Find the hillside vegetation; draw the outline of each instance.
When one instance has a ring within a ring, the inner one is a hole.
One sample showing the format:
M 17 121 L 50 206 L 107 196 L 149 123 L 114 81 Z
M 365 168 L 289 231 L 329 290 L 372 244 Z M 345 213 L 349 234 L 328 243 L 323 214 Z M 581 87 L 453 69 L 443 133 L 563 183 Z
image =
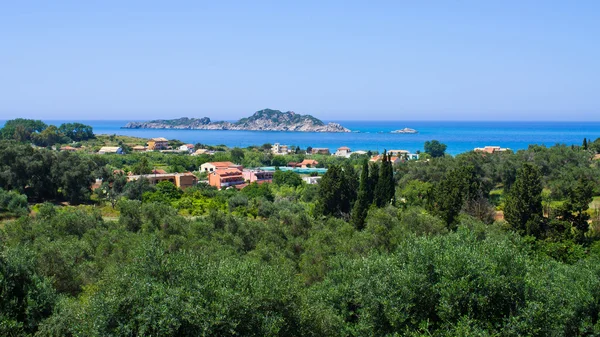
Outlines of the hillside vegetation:
M 273 165 L 309 157 L 305 154 L 272 155 L 268 144 L 244 149 L 219 148 L 222 152 L 198 156 L 153 152 L 121 155 L 76 153 L 31 147 L 32 136 L 24 140 L 0 140 L 0 336 L 505 336 L 591 336 L 600 335 L 600 213 L 596 205 L 600 190 L 600 167 L 594 158 L 600 149 L 600 139 L 577 146 L 531 146 L 525 151 L 488 154 L 469 152 L 453 157 L 438 153 L 393 165 L 384 152 L 380 162 L 370 163 L 367 156 L 311 156 L 328 169 L 318 185 L 308 185 L 293 171 L 275 171 L 272 183 L 250 184 L 242 189 L 220 190 L 202 183 L 182 191 L 167 180 L 152 186 L 147 179 L 128 181 L 127 173 L 144 173 L 159 165 L 171 171 L 193 170 L 206 161 L 232 161 L 239 164 Z M 103 179 L 99 188 L 91 189 L 96 178 Z

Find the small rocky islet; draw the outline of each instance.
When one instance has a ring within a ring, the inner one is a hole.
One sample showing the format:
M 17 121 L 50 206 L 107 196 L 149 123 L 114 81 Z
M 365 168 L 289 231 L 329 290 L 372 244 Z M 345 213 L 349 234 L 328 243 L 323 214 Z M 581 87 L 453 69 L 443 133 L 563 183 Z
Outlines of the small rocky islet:
M 154 120 L 143 122 L 130 122 L 121 128 L 128 129 L 186 129 L 209 130 L 234 130 L 257 131 L 285 131 L 308 132 L 352 132 L 338 123 L 325 123 L 319 119 L 309 115 L 298 114 L 292 111 L 283 112 L 278 110 L 264 109 L 254 113 L 252 116 L 238 120 L 237 122 L 220 121 L 212 122 L 209 117 L 197 118 L 191 118 L 185 117 L 176 119 L 162 120 Z
M 404 128 L 402 129 L 391 131 L 391 133 L 404 134 L 414 134 L 418 133 L 418 131 L 414 129 L 410 128 Z

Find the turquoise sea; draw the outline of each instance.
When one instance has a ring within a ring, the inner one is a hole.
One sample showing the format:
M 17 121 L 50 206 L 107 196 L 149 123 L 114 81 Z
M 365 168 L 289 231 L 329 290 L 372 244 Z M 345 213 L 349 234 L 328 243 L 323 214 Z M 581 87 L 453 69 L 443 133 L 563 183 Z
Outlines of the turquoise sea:
M 243 147 L 268 143 L 279 143 L 289 145 L 320 147 L 326 147 L 334 150 L 341 146 L 347 146 L 353 150 L 364 150 L 405 149 L 413 152 L 423 150 L 424 141 L 436 139 L 448 145 L 447 153 L 457 154 L 488 145 L 495 145 L 515 150 L 527 148 L 528 144 L 537 144 L 549 146 L 559 143 L 570 145 L 580 145 L 584 137 L 593 140 L 600 137 L 600 122 L 566 122 L 448 121 L 335 121 L 356 132 L 350 133 L 315 133 L 293 132 L 245 131 L 189 130 L 131 129 L 121 129 L 128 121 L 106 120 L 85 120 L 80 122 L 93 126 L 95 134 L 119 134 L 146 138 L 163 137 L 170 139 L 178 139 L 188 143 L 200 143 L 214 145 L 223 144 L 231 147 L 236 146 Z M 418 130 L 419 134 L 393 134 L 389 132 L 406 127 Z M 58 125 L 66 121 L 50 120 L 45 123 Z

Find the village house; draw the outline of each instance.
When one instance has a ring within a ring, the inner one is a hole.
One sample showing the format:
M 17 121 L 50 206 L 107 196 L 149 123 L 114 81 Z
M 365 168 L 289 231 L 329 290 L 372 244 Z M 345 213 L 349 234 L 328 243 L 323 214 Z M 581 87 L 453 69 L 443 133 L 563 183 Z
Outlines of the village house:
M 137 146 L 132 147 L 132 150 L 135 152 L 143 152 L 147 151 L 147 147 L 145 146 L 139 145 L 135 145 Z
M 134 175 L 128 176 L 128 181 L 132 181 L 137 180 L 143 177 L 144 178 L 149 180 L 150 184 L 154 185 L 162 181 L 169 181 L 179 188 L 184 189 L 196 185 L 198 180 L 196 176 L 189 172 L 184 173 L 157 173 L 141 175 Z
M 203 155 L 203 154 L 212 155 L 214 152 L 207 149 L 199 149 L 190 155 L 194 156 Z
M 308 184 L 312 185 L 317 184 L 319 183 L 322 177 L 320 176 L 309 176 L 307 177 L 303 177 L 302 180 Z
M 315 160 L 309 159 L 305 159 L 300 163 L 299 164 L 301 168 L 313 168 L 317 166 L 319 162 Z
M 200 166 L 200 171 L 203 172 L 213 172 L 217 170 L 224 169 L 236 169 L 240 171 L 242 171 L 243 167 L 242 165 L 235 164 L 231 162 L 227 161 L 228 162 L 211 162 L 205 163 Z
M 407 154 L 409 154 L 409 151 L 407 150 L 388 150 L 387 153 L 388 155 L 401 157 Z
M 502 148 L 499 146 L 486 146 L 482 148 L 476 148 L 475 147 L 474 152 L 488 153 L 491 154 L 505 152 L 509 150 L 508 148 Z
M 216 187 L 219 189 L 246 183 L 246 180 L 241 170 L 234 168 L 226 168 L 224 169 L 220 169 L 210 172 L 208 176 L 209 185 Z
M 194 145 L 192 144 L 184 144 L 179 147 L 179 151 L 182 152 L 186 152 L 190 153 L 190 154 L 194 152 Z
M 148 141 L 148 149 L 151 150 L 164 150 L 168 148 L 168 141 L 166 138 L 160 137 L 158 138 L 153 138 Z
M 352 152 L 350 148 L 348 147 L 343 146 L 343 147 L 338 148 L 334 155 L 338 157 L 342 157 L 349 158 Z
M 274 154 L 286 154 L 289 152 L 289 148 L 288 145 L 281 145 L 278 143 L 274 143 L 271 148 L 271 152 Z
M 388 160 L 393 164 L 397 164 L 402 162 L 403 160 L 402 158 L 394 156 L 390 157 L 387 158 L 389 158 Z M 372 157 L 371 156 L 370 162 L 381 162 L 381 161 L 383 157 L 382 155 L 376 155 Z
M 311 153 L 312 154 L 318 154 L 329 155 L 330 153 L 329 149 L 327 148 L 312 148 Z
M 73 147 L 66 145 L 68 146 L 64 146 L 60 147 L 60 151 L 64 151 L 73 152 L 77 151 L 77 148 Z
M 123 154 L 123 151 L 121 147 L 112 147 L 104 146 L 106 147 L 101 147 L 99 151 L 98 150 L 98 154 L 114 153 L 115 154 Z
M 274 172 L 272 171 L 256 170 L 243 170 L 242 173 L 246 182 L 252 183 L 253 182 L 270 182 L 272 181 Z
M 418 154 L 414 154 L 407 150 L 390 150 L 386 152 L 389 155 L 401 158 L 402 160 L 406 159 L 407 160 L 414 160 L 418 159 Z

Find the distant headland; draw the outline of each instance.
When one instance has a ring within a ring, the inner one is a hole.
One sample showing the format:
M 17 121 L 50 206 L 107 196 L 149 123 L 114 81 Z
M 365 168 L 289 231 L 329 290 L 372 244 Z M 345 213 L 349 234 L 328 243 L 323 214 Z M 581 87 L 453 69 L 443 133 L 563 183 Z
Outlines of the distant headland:
M 235 130 L 258 131 L 283 131 L 306 132 L 350 132 L 350 130 L 337 123 L 326 123 L 310 115 L 305 115 L 297 114 L 292 111 L 283 112 L 278 110 L 264 109 L 254 113 L 252 116 L 241 119 L 236 122 L 219 121 L 213 122 L 208 117 L 198 118 L 189 118 L 185 117 L 177 119 L 163 120 L 154 120 L 143 122 L 130 122 L 121 128 L 128 129 L 186 129 L 209 130 Z

